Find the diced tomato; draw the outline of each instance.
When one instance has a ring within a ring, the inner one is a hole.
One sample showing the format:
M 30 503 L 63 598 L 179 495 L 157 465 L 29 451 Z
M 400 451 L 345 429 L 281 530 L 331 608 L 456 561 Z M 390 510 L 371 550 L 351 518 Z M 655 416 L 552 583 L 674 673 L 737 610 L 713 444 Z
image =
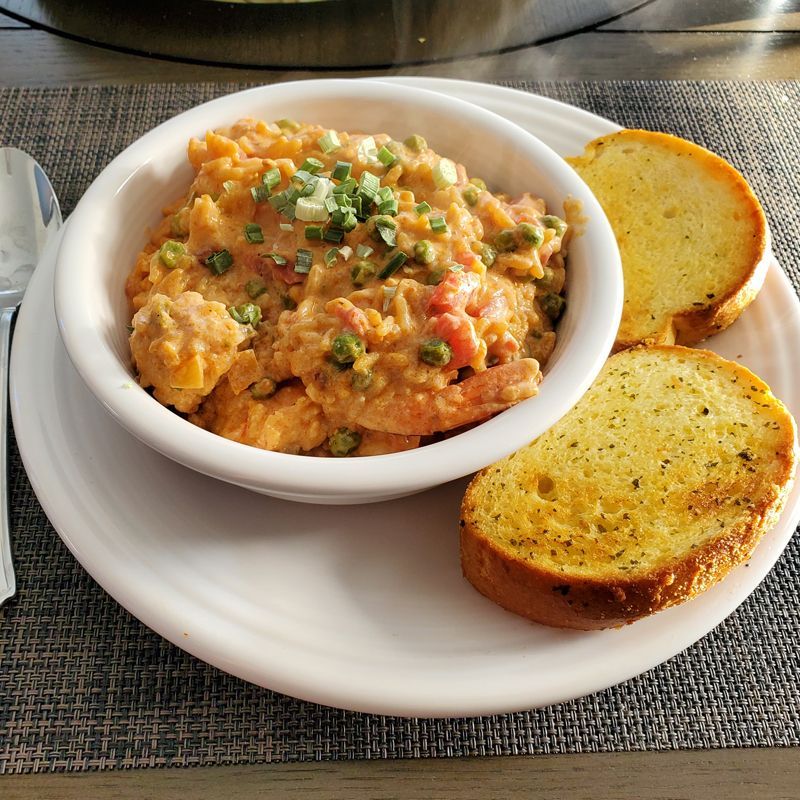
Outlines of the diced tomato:
M 458 369 L 469 364 L 479 350 L 479 343 L 477 335 L 471 322 L 465 314 L 458 315 L 446 313 L 435 318 L 435 334 L 449 344 L 453 352 L 453 358 L 448 366 Z
M 454 257 L 456 262 L 470 269 L 471 269 L 478 257 L 470 251 L 465 251 L 458 252 Z
M 331 310 L 334 315 L 341 321 L 344 327 L 361 335 L 365 334 L 369 328 L 369 324 L 366 315 L 362 310 L 346 300 L 342 298 L 340 303 L 337 303 Z
M 283 265 L 279 265 L 271 258 L 253 253 L 243 255 L 243 261 L 248 268 L 260 274 L 264 279 L 273 278 L 279 280 L 288 285 L 292 285 L 302 283 L 305 278 L 304 274 L 294 272 L 294 263 L 290 261 Z
M 492 295 L 490 299 L 478 307 L 474 308 L 468 307 L 469 314 L 483 318 L 492 319 L 502 319 L 506 317 L 508 313 L 508 303 L 505 295 L 502 290 L 498 290 Z
M 480 278 L 476 273 L 459 271 L 457 272 L 448 272 L 446 276 L 434 291 L 428 303 L 427 309 L 429 313 L 433 315 L 452 312 L 464 312 L 474 293 L 480 287 Z
M 513 359 L 513 358 L 520 348 L 519 342 L 507 331 L 489 347 L 489 354 L 498 357 L 500 363 L 504 363 Z

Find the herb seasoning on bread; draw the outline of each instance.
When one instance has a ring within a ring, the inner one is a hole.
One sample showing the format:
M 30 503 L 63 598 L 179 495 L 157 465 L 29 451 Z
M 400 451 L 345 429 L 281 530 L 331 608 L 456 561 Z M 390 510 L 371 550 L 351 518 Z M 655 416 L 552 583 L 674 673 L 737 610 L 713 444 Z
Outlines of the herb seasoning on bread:
M 748 558 L 763 534 L 775 523 L 785 501 L 795 472 L 795 426 L 791 416 L 765 383 L 742 366 L 710 352 L 675 346 L 631 348 L 610 358 L 595 383 L 569 414 L 534 442 L 477 475 L 468 488 L 461 509 L 461 555 L 463 574 L 480 592 L 507 609 L 544 625 L 593 630 L 621 625 L 690 599 L 714 584 Z
M 625 130 L 590 141 L 582 156 L 567 159 L 599 199 L 617 238 L 623 265 L 625 297 L 622 318 L 614 349 L 619 350 L 639 343 L 692 345 L 729 326 L 756 296 L 765 273 L 768 238 L 766 220 L 760 204 L 742 175 L 723 159 L 697 145 L 668 134 L 639 130 Z

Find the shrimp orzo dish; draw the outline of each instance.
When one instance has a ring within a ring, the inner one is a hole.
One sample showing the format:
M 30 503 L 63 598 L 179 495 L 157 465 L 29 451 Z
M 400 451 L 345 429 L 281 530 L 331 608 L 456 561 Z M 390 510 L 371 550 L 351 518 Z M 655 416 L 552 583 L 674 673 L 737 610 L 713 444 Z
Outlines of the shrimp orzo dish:
M 252 446 L 287 453 L 326 456 L 375 455 L 411 449 L 485 419 L 536 393 L 542 370 L 555 345 L 554 326 L 564 307 L 566 223 L 547 212 L 544 201 L 526 193 L 515 199 L 491 191 L 461 165 L 434 153 L 419 134 L 398 142 L 385 135 L 350 134 L 284 119 L 272 124 L 248 119 L 189 142 L 188 157 L 197 175 L 184 197 L 168 208 L 126 282 L 132 314 L 130 345 L 140 382 L 159 401 L 208 431 Z

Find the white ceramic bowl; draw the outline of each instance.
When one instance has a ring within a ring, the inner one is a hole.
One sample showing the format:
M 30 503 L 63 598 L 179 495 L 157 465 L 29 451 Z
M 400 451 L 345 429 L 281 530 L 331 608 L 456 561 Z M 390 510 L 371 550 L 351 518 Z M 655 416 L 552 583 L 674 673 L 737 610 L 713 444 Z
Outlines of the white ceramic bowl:
M 591 383 L 609 353 L 619 321 L 622 302 L 622 275 L 616 241 L 598 202 L 573 170 L 545 145 L 523 129 L 488 111 L 437 93 L 377 81 L 315 80 L 256 88 L 214 100 L 182 114 L 147 133 L 117 157 L 90 186 L 70 218 L 58 257 L 55 285 L 56 315 L 67 352 L 88 387 L 118 422 L 139 439 L 165 455 L 203 473 L 266 494 L 303 502 L 340 504 L 372 502 L 410 494 L 468 474 L 512 452 L 544 432 L 572 407 Z M 436 151 L 466 165 L 470 174 L 480 174 L 491 186 L 514 195 L 527 190 L 546 199 L 548 209 L 560 214 L 565 197 L 578 198 L 588 219 L 584 234 L 573 239 L 568 258 L 568 309 L 559 324 L 557 347 L 547 366 L 539 394 L 467 432 L 417 450 L 366 458 L 328 459 L 269 452 L 236 443 L 197 428 L 158 403 L 134 382 L 126 328 L 128 317 L 124 282 L 146 238 L 145 230 L 160 221 L 162 207 L 182 193 L 194 177 L 185 155 L 188 139 L 246 116 L 270 120 L 291 117 L 342 130 L 389 133 L 398 138 L 420 132 Z

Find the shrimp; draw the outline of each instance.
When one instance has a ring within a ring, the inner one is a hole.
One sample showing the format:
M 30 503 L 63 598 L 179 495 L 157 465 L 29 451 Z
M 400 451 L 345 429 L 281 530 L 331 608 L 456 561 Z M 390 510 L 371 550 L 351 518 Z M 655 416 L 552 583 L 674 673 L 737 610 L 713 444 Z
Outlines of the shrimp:
M 377 397 L 369 399 L 359 407 L 357 423 L 368 429 L 407 436 L 432 434 L 480 422 L 537 393 L 541 376 L 538 361 L 526 358 L 499 365 L 478 373 L 459 383 L 451 384 L 438 392 L 396 392 L 397 386 L 391 385 Z

